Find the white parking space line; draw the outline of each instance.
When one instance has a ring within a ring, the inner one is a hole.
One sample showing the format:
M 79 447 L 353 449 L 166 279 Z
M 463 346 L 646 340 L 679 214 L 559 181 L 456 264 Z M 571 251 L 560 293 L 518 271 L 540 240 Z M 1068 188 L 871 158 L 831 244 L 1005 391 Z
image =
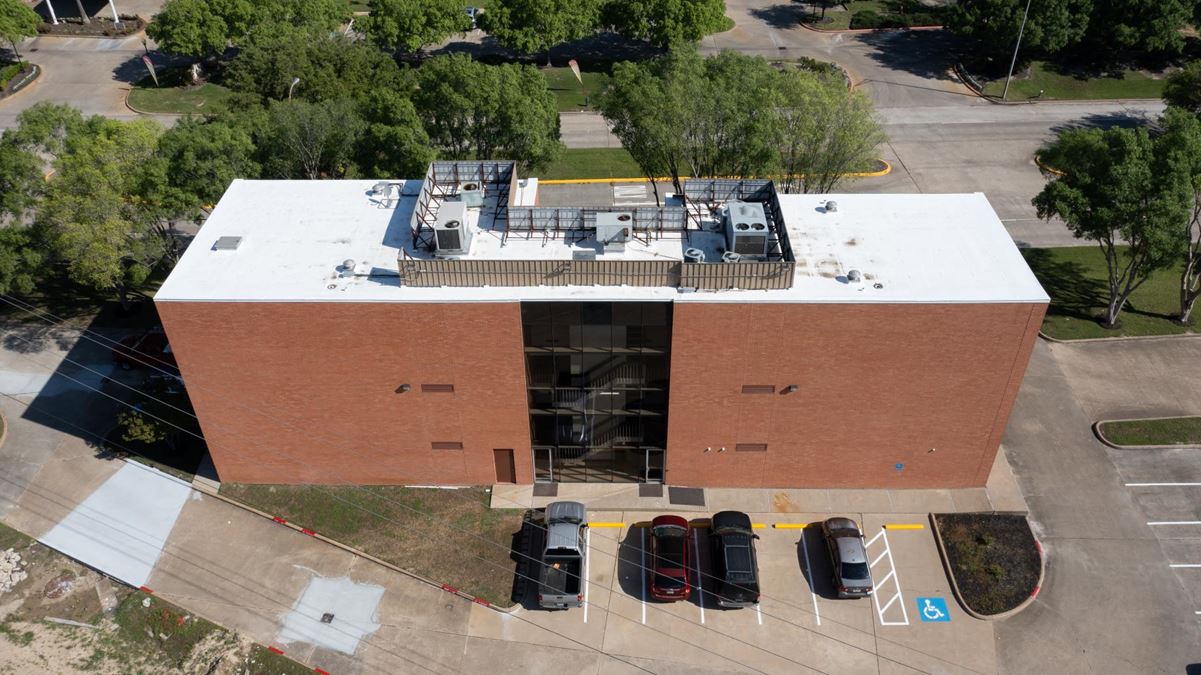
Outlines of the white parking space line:
M 1190 487 L 1201 486 L 1201 482 L 1163 482 L 1159 483 L 1153 482 L 1140 482 L 1138 483 L 1125 483 L 1125 487 Z
M 615 206 L 628 206 L 652 204 L 655 203 L 648 200 L 647 188 L 645 184 L 638 184 L 636 185 L 617 185 L 613 186 L 613 198 Z
M 758 623 L 760 626 L 763 624 L 761 608 L 761 603 L 757 602 L 755 606 L 757 615 Z
M 1201 568 L 1201 564 L 1170 564 L 1169 567 L 1172 568 Z
M 586 624 L 588 620 L 588 608 L 589 604 L 588 595 L 589 591 L 588 572 L 589 561 L 592 555 L 590 544 L 590 538 L 591 528 L 586 528 L 585 533 L 585 545 L 586 553 L 585 557 L 582 577 L 583 583 L 583 620 Z
M 1184 525 L 1201 525 L 1201 521 L 1193 520 L 1195 521 L 1151 521 L 1147 522 L 1147 525 L 1152 526 L 1161 526 Z
M 805 561 L 806 571 L 809 583 L 811 597 L 813 604 L 817 625 L 821 627 L 821 618 L 816 595 L 814 591 L 814 585 L 815 583 L 808 550 L 807 543 L 803 530 L 802 529 L 801 538 Z
M 646 625 L 646 596 L 647 592 L 646 567 L 646 528 L 640 528 L 641 538 L 641 574 L 642 578 L 641 615 L 641 624 Z
M 884 550 L 871 566 L 887 558 L 889 572 L 876 583 L 876 587 L 872 597 L 877 610 L 878 618 L 881 626 L 909 626 L 909 621 L 900 584 L 885 528 L 881 528 L 880 532 L 864 544 L 865 550 L 882 538 Z M 892 621 L 887 621 L 884 616 L 886 611 L 899 600 L 903 618 L 902 622 Z M 881 607 L 880 600 L 881 588 L 891 580 L 896 590 L 892 597 Z
M 703 583 L 703 579 L 701 575 L 700 567 L 699 544 L 694 531 L 693 543 L 694 547 L 694 564 L 696 576 L 695 579 L 695 585 L 698 592 L 698 597 L 700 612 L 700 618 L 701 624 L 705 624 L 704 592 Z

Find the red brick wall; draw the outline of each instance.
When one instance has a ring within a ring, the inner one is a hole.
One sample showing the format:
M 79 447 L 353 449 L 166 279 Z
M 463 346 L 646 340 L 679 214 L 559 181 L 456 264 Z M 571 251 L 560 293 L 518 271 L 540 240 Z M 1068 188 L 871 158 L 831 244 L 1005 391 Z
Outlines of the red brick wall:
M 407 304 L 389 303 L 220 303 L 162 302 L 158 307 L 222 481 L 262 483 L 481 484 L 494 482 L 493 448 L 514 449 L 518 482 L 532 482 L 521 320 L 518 303 Z M 454 384 L 454 394 L 421 392 L 422 383 Z M 431 450 L 431 442 L 462 442 L 463 450 Z M 403 382 L 412 385 L 408 393 L 394 393 Z
M 667 482 L 678 485 L 766 487 L 874 487 L 943 488 L 985 485 L 1046 307 L 1033 304 L 801 304 L 797 305 L 676 303 L 674 316 L 667 466 Z M 743 384 L 776 385 L 775 394 L 742 394 Z M 767 452 L 738 452 L 738 443 L 767 443 Z M 796 393 L 780 393 L 791 383 L 799 386 Z

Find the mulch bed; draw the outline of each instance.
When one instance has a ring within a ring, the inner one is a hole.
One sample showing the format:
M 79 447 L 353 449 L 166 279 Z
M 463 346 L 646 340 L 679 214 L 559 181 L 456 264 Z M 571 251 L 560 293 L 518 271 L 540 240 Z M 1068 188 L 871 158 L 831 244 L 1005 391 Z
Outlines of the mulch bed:
M 979 614 L 994 615 L 1014 609 L 1029 597 L 1039 583 L 1041 559 L 1035 540 L 1024 515 L 981 513 L 934 514 L 947 552 L 948 560 L 963 602 Z
M 31 80 L 27 80 L 27 76 L 35 70 L 36 66 L 32 64 L 27 64 L 0 86 L 0 100 L 14 93 L 28 84 Z
M 58 36 L 118 37 L 137 33 L 145 27 L 146 23 L 141 17 L 123 15 L 119 26 L 110 18 L 92 17 L 90 23 L 84 23 L 78 18 L 60 18 L 57 25 L 46 22 L 39 24 L 37 29 L 40 34 Z

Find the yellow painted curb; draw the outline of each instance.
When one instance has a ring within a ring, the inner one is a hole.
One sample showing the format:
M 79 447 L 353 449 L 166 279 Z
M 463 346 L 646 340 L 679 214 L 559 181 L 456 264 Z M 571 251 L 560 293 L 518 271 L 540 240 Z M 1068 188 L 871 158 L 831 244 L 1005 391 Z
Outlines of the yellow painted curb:
M 919 530 L 924 529 L 924 524 L 885 524 L 883 528 L 891 530 Z
M 1034 160 L 1037 166 L 1042 170 L 1056 176 L 1062 176 L 1066 175 L 1065 172 L 1056 169 L 1042 163 L 1039 154 L 1034 154 Z
M 753 523 L 752 525 L 752 529 L 762 529 L 766 528 L 766 525 L 761 523 Z
M 589 184 L 620 183 L 633 183 L 648 182 L 647 177 L 616 177 L 612 178 L 570 179 L 553 179 L 539 180 L 539 185 Z M 885 167 L 879 171 L 869 172 L 851 172 L 839 175 L 847 177 L 865 178 L 870 177 L 880 177 L 890 174 L 892 170 L 892 164 L 882 159 L 877 159 Z M 656 177 L 653 182 L 670 182 L 672 177 Z M 738 179 L 743 177 L 733 176 L 726 176 L 722 179 Z M 692 178 L 688 176 L 681 176 L 679 180 L 686 180 Z
M 591 528 L 620 528 L 625 526 L 625 523 L 621 522 L 593 522 L 589 521 L 588 526 Z
M 808 524 L 802 523 L 775 523 L 772 528 L 779 529 L 804 529 L 808 527 Z

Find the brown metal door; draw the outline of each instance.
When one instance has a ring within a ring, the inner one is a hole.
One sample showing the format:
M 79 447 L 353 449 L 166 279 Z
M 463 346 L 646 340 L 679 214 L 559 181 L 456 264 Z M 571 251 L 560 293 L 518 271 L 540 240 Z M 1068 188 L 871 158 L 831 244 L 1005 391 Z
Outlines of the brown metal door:
M 496 478 L 496 483 L 516 483 L 514 453 L 512 449 L 494 449 L 494 458 Z

